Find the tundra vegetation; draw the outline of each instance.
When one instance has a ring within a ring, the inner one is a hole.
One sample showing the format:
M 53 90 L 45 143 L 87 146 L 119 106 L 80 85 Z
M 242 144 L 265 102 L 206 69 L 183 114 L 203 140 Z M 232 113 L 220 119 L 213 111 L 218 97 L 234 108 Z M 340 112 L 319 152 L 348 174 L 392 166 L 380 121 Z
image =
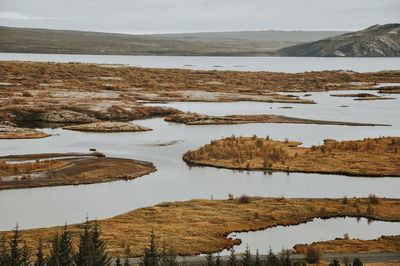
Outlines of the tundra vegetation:
M 0 157 L 0 189 L 10 189 L 49 186 L 70 185 L 89 184 L 94 183 L 115 181 L 116 180 L 128 180 L 157 171 L 152 163 L 129 159 L 115 158 L 104 158 L 104 154 L 97 152 L 87 154 L 72 153 L 58 154 L 41 154 L 15 155 Z M 26 160 L 33 160 L 33 162 L 26 162 Z
M 142 105 L 146 102 L 197 101 L 208 102 L 235 101 L 250 101 L 304 103 L 313 103 L 312 99 L 304 99 L 294 95 L 284 95 L 276 92 L 301 92 L 334 90 L 375 89 L 375 83 L 392 83 L 399 82 L 399 71 L 384 71 L 373 73 L 359 73 L 348 71 L 330 71 L 299 73 L 294 74 L 267 72 L 213 71 L 184 70 L 180 69 L 160 69 L 142 68 L 122 66 L 72 63 L 11 62 L 1 61 L 0 66 L 0 86 L 5 89 L 0 90 L 0 121 L 10 121 L 22 125 L 35 122 L 74 123 L 88 123 L 102 121 L 126 121 L 178 113 L 176 109 Z
M 334 125 L 359 126 L 387 126 L 389 125 L 379 124 L 364 123 L 350 122 L 328 121 L 322 120 L 316 120 L 291 117 L 280 115 L 267 114 L 255 115 L 235 115 L 219 116 L 203 115 L 196 113 L 189 112 L 187 113 L 182 113 L 170 115 L 164 118 L 165 121 L 170 122 L 180 123 L 188 125 L 203 125 L 226 124 L 236 124 L 259 123 L 281 123 L 304 124 L 311 124 Z
M 394 199 L 381 199 L 372 195 L 367 198 L 348 198 L 345 204 L 342 199 L 296 199 L 251 197 L 245 196 L 223 200 L 193 200 L 182 202 L 168 202 L 149 207 L 138 209 L 107 219 L 96 221 L 102 230 L 102 237 L 107 243 L 107 251 L 113 257 L 125 257 L 126 252 L 129 248 L 131 257 L 139 257 L 144 255 L 144 251 L 150 240 L 150 236 L 153 228 L 157 229 L 156 245 L 160 248 L 164 244 L 170 247 L 174 247 L 175 253 L 181 255 L 196 255 L 202 253 L 219 252 L 225 249 L 241 243 L 240 239 L 226 238 L 230 233 L 260 230 L 281 225 L 288 226 L 307 222 L 315 218 L 356 217 L 364 217 L 374 220 L 382 220 L 400 222 L 400 208 L 399 201 Z M 61 225 L 57 227 L 23 230 L 24 239 L 29 249 L 36 249 L 40 238 L 43 242 L 43 253 L 49 254 L 50 247 L 49 243 L 56 233 L 61 234 L 64 229 Z M 73 224 L 68 227 L 74 246 L 79 243 L 80 233 L 85 224 Z M 371 249 L 375 251 L 398 250 L 398 240 L 388 242 L 384 245 L 371 245 Z M 14 232 L 0 232 L 0 237 L 10 238 Z M 355 246 L 350 245 L 346 252 L 350 253 L 359 249 Z M 331 249 L 324 250 L 322 245 L 321 251 L 326 252 L 332 252 Z M 378 203 L 374 203 L 376 198 L 378 199 Z M 88 224 L 93 225 L 93 220 Z
M 307 147 L 298 147 L 302 142 L 289 141 L 287 138 L 285 141 L 272 141 L 269 137 L 263 138 L 254 137 L 236 137 L 234 136 L 219 140 L 214 140 L 210 143 L 194 151 L 189 151 L 183 155 L 183 160 L 192 165 L 200 165 L 234 169 L 253 170 L 262 170 L 267 171 L 271 170 L 293 172 L 304 172 L 330 174 L 342 174 L 356 176 L 369 176 L 373 177 L 390 176 L 400 176 L 400 166 L 398 163 L 400 160 L 400 137 L 392 137 L 368 138 L 362 140 L 350 141 L 337 141 L 328 139 L 324 141 L 323 145 Z

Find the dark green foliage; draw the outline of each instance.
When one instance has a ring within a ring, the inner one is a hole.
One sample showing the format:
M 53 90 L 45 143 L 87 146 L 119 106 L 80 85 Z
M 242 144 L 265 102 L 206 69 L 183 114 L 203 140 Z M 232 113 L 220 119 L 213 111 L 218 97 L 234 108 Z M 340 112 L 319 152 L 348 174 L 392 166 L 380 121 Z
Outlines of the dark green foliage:
M 72 265 L 73 263 L 72 244 L 72 240 L 71 235 L 67 228 L 67 224 L 66 226 L 65 224 L 63 232 L 60 237 L 57 233 L 52 241 L 52 247 L 50 252 L 50 256 L 48 260 L 48 265 L 53 266 L 51 265 L 58 266 L 63 266 Z
M 329 265 L 330 266 L 340 266 L 340 264 L 338 260 L 338 259 L 335 258 Z
M 119 256 L 116 260 L 116 266 L 122 266 L 121 261 Z
M 273 253 L 271 248 L 270 247 L 267 257 L 266 265 L 269 266 L 279 266 L 279 260 L 275 254 Z
M 255 261 L 254 265 L 257 266 L 261 266 L 261 262 L 259 258 L 259 251 L 257 248 L 256 253 Z
M 242 259 L 242 265 L 244 266 L 248 266 L 252 265 L 251 255 L 250 250 L 247 244 L 246 249 L 246 250 Z
M 101 234 L 98 225 L 97 221 L 94 222 L 93 228 L 91 227 L 87 217 L 85 224 L 83 232 L 80 236 L 79 250 L 78 254 L 75 255 L 74 260 L 75 264 L 79 266 L 81 265 L 86 266 L 101 266 L 110 264 L 110 259 L 107 252 L 105 250 L 105 241 L 100 239 Z
M 214 260 L 212 252 L 209 252 L 206 257 L 207 265 L 208 266 L 214 266 Z
M 216 258 L 215 266 L 216 264 L 216 266 L 220 266 L 221 264 L 221 260 L 219 252 L 218 251 Z
M 84 225 L 84 229 L 83 233 L 81 233 L 80 237 L 79 250 L 78 254 L 75 255 L 74 260 L 77 265 L 83 265 L 88 266 L 93 264 L 93 260 L 90 253 L 91 249 L 91 244 L 90 225 L 88 219 L 86 219 L 86 221 Z
M 23 262 L 23 250 L 20 246 L 21 242 L 22 242 L 19 230 L 18 231 L 18 226 L 17 224 L 15 228 L 13 231 L 14 233 L 11 239 L 9 244 L 10 248 L 9 255 L 9 260 L 8 262 L 10 266 L 18 266 L 22 264 Z
M 90 232 L 91 238 L 91 242 L 90 244 L 91 248 L 91 252 L 90 252 L 93 259 L 93 264 L 94 266 L 98 266 L 109 265 L 110 263 L 110 259 L 107 252 L 106 251 L 106 245 L 105 241 L 100 239 L 101 232 L 100 231 L 97 221 L 95 221 L 93 227 L 93 228 Z
M 160 261 L 159 256 L 157 252 L 157 248 L 155 242 L 155 235 L 153 230 L 152 229 L 151 235 L 150 246 L 144 250 L 144 257 L 142 258 L 142 262 L 141 264 L 145 266 L 158 266 L 160 265 Z
M 236 266 L 238 265 L 236 256 L 234 248 L 232 248 L 230 252 L 229 260 L 228 261 L 228 265 L 231 266 Z
M 1 247 L 0 254 L 0 266 L 5 266 L 9 265 L 10 258 L 9 255 L 9 251 L 6 244 L 6 239 L 4 234 L 1 241 L 1 244 L 0 249 Z
M 124 264 L 124 266 L 129 266 L 130 264 L 129 265 L 129 260 L 130 259 L 126 258 Z
M 290 251 L 288 250 L 283 249 L 281 253 L 280 254 L 280 259 L 279 257 L 280 265 L 283 266 L 291 266 L 290 257 Z
M 45 266 L 45 260 L 43 252 L 43 243 L 41 238 L 40 237 L 38 244 L 38 249 L 36 255 L 36 260 L 34 265 L 37 266 Z
M 359 258 L 355 258 L 353 261 L 353 266 L 363 266 L 363 264 Z
M 30 253 L 29 249 L 26 244 L 26 242 L 24 242 L 24 244 L 22 248 L 21 257 L 21 264 L 19 265 L 28 266 L 30 262 L 29 260 L 30 258 Z

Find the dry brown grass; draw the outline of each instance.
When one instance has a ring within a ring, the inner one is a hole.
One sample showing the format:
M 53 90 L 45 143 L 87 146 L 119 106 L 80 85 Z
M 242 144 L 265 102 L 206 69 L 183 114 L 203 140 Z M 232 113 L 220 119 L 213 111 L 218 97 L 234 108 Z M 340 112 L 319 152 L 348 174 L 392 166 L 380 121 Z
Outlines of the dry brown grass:
M 40 159 L 47 158 L 47 153 L 42 158 L 38 155 L 30 155 L 38 161 L 31 163 L 27 163 L 9 164 L 3 161 L 0 162 L 0 189 L 10 189 L 32 187 L 87 184 L 103 182 L 108 182 L 122 179 L 127 180 L 135 178 L 155 171 L 155 167 L 150 163 L 142 162 L 128 159 L 110 158 L 88 158 L 84 156 L 75 155 L 75 158 L 40 161 Z M 32 173 L 41 174 L 32 178 Z M 71 154 L 66 154 L 66 156 L 71 156 Z M 12 180 L 8 179 L 11 175 Z M 96 156 L 97 153 L 92 153 Z
M 324 253 L 355 253 L 390 252 L 400 252 L 400 236 L 382 236 L 377 239 L 373 240 L 345 239 L 338 239 L 313 243 L 308 245 L 306 244 L 299 244 L 294 247 L 298 253 L 306 253 L 309 247 L 318 248 L 324 251 Z
M 251 197 L 249 202 L 245 204 L 241 203 L 239 197 L 232 200 L 192 200 L 184 202 L 169 202 L 150 207 L 137 209 L 115 217 L 98 221 L 101 228 L 103 237 L 107 242 L 107 249 L 114 257 L 125 253 L 125 247 L 129 245 L 133 256 L 138 256 L 142 254 L 143 250 L 148 244 L 151 230 L 155 230 L 157 244 L 165 243 L 174 247 L 178 254 L 194 255 L 203 252 L 216 252 L 240 243 L 240 240 L 226 239 L 227 235 L 232 232 L 258 230 L 279 225 L 294 225 L 305 222 L 317 217 L 327 218 L 344 216 L 365 217 L 373 219 L 400 221 L 400 205 L 398 200 L 382 199 L 382 203 L 376 206 L 376 213 L 372 216 L 367 214 L 369 198 L 349 199 L 349 204 L 343 205 L 340 199 L 291 199 Z M 57 227 L 27 230 L 22 231 L 23 237 L 31 248 L 36 248 L 37 241 L 41 236 L 45 241 L 45 250 L 49 249 L 49 241 L 55 233 L 62 231 L 62 226 Z M 82 224 L 68 226 L 73 235 L 73 242 L 77 244 Z M 353 207 L 355 200 L 359 203 L 358 207 Z M 13 233 L 4 232 L 8 237 Z M 319 211 L 324 208 L 323 214 Z
M 313 172 L 331 174 L 339 174 L 363 176 L 400 176 L 400 165 L 396 162 L 400 161 L 400 137 L 384 137 L 372 139 L 367 139 L 355 141 L 345 141 L 339 142 L 332 140 L 325 140 L 324 145 L 318 146 L 311 146 L 310 148 L 296 147 L 302 143 L 296 142 L 284 142 L 276 141 L 254 137 L 231 137 L 220 140 L 215 140 L 197 150 L 188 152 L 183 155 L 183 159 L 190 164 L 211 166 L 235 169 L 260 170 L 273 170 L 293 172 Z
M 379 124 L 357 123 L 353 122 L 325 121 L 326 120 L 315 120 L 292 117 L 285 116 L 281 115 L 265 114 L 259 115 L 239 115 L 217 116 L 203 115 L 196 113 L 189 112 L 187 113 L 182 113 L 170 115 L 164 118 L 165 121 L 170 122 L 180 123 L 190 125 L 200 125 L 223 124 L 235 124 L 258 123 L 281 123 L 304 124 L 321 124 L 338 125 L 361 126 L 374 126 Z
M 280 91 L 290 91 L 295 92 L 335 90 L 368 89 L 378 82 L 399 82 L 399 71 L 391 71 L 372 73 L 362 73 L 335 71 L 312 72 L 292 74 L 265 72 L 213 71 L 203 71 L 172 69 L 156 69 L 129 67 L 124 66 L 112 67 L 90 64 L 66 63 L 11 62 L 1 61 L 0 66 L 0 82 L 5 82 L 13 84 L 1 87 L 7 88 L 5 92 L 0 92 L 0 120 L 8 120 L 19 121 L 31 120 L 48 121 L 40 115 L 51 111 L 58 112 L 62 110 L 74 110 L 88 116 L 93 120 L 84 122 L 92 122 L 96 120 L 117 121 L 125 121 L 175 113 L 177 110 L 166 110 L 165 108 L 144 106 L 139 100 L 147 102 L 186 101 L 262 101 L 304 103 L 314 103 L 310 100 L 274 93 Z M 78 119 L 73 119 L 65 122 L 83 122 Z

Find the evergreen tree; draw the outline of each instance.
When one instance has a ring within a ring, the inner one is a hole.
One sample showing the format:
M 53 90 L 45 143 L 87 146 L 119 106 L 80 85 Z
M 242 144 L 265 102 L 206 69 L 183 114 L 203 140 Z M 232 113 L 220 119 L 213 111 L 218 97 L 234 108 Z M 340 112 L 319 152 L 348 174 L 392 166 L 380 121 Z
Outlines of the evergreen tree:
M 88 218 L 86 218 L 86 221 L 84 225 L 83 231 L 84 232 L 80 234 L 80 242 L 78 247 L 79 249 L 78 255 L 77 253 L 74 258 L 74 262 L 79 266 L 89 266 L 93 265 L 93 259 L 92 252 L 91 252 L 93 248 L 92 245 L 92 238 Z
M 38 244 L 38 250 L 36 254 L 36 260 L 34 265 L 37 266 L 45 266 L 45 261 L 43 251 L 43 243 L 41 238 L 40 237 Z
M 6 239 L 4 234 L 2 237 L 0 249 L 0 266 L 8 266 L 10 264 L 10 260 L 9 251 L 6 244 Z
M 231 249 L 229 258 L 228 263 L 229 266 L 237 266 L 237 261 L 235 251 L 233 247 L 231 248 L 233 249 Z
M 214 260 L 213 255 L 211 251 L 210 250 L 206 257 L 207 265 L 208 266 L 214 266 Z
M 254 265 L 257 266 L 261 266 L 261 262 L 259 258 L 259 251 L 257 248 L 256 253 L 255 261 Z
M 110 263 L 110 259 L 107 252 L 105 251 L 106 249 L 106 245 L 105 241 L 100 239 L 101 232 L 100 232 L 98 223 L 95 220 L 93 228 L 91 232 L 91 245 L 92 249 L 91 251 L 93 259 L 93 266 L 98 266 L 109 265 Z
M 355 258 L 353 261 L 353 266 L 363 266 L 363 264 L 359 258 Z
M 21 247 L 20 248 L 21 238 L 20 231 L 18 230 L 18 226 L 17 224 L 15 228 L 13 231 L 14 233 L 11 239 L 9 244 L 10 248 L 9 257 L 9 265 L 12 266 L 18 266 L 22 264 L 23 260 L 22 256 L 23 251 Z
M 129 260 L 130 259 L 126 258 L 124 264 L 124 266 L 129 266 L 130 264 L 129 265 Z
M 288 250 L 283 249 L 280 254 L 280 259 L 279 257 L 280 265 L 283 266 L 289 266 L 291 265 L 290 258 L 290 251 Z
M 47 265 L 52 266 L 58 266 L 60 265 L 59 258 L 59 236 L 57 232 L 51 243 L 51 246 L 50 255 L 47 261 Z
M 119 255 L 116 260 L 116 266 L 122 266 L 121 261 Z
M 271 248 L 270 248 L 267 256 L 267 260 L 266 265 L 269 266 L 277 266 L 279 265 L 279 261 L 275 254 L 273 253 Z
M 24 244 L 22 248 L 21 257 L 21 263 L 20 265 L 24 266 L 28 266 L 30 263 L 29 258 L 30 260 L 30 252 L 28 247 L 27 246 L 25 241 L 24 240 Z
M 248 266 L 252 265 L 251 255 L 250 250 L 247 244 L 246 249 L 244 255 L 242 259 L 242 265 L 244 266 Z
M 215 265 L 217 266 L 221 266 L 222 262 L 221 264 L 221 260 L 219 252 L 218 252 L 216 257 L 216 261 Z
M 338 260 L 338 259 L 335 258 L 329 265 L 330 266 L 340 266 L 340 264 Z
M 57 233 L 53 239 L 52 244 L 52 248 L 50 252 L 50 257 L 48 261 L 48 265 L 61 266 L 73 265 L 72 242 L 71 234 L 68 230 L 66 224 L 64 227 L 63 233 L 60 235 Z
M 144 250 L 144 256 L 142 259 L 142 265 L 147 266 L 158 266 L 160 265 L 159 260 L 159 256 L 157 252 L 157 248 L 155 242 L 155 235 L 153 229 L 151 232 L 150 246 Z

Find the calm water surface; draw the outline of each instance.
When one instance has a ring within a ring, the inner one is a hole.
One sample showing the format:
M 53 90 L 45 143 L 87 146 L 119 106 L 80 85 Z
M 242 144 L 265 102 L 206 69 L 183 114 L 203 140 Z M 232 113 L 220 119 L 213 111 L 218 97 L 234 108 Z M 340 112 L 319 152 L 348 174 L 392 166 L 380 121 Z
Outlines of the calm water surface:
M 245 252 L 247 244 L 252 253 L 256 253 L 257 248 L 261 254 L 267 253 L 270 247 L 275 254 L 283 249 L 292 249 L 295 244 L 310 244 L 317 241 L 322 241 L 331 240 L 349 234 L 349 238 L 356 239 L 369 240 L 378 238 L 382 235 L 396 235 L 400 234 L 400 225 L 397 223 L 376 221 L 370 222 L 364 218 L 359 219 L 359 221 L 355 218 L 335 218 L 324 220 L 318 218 L 303 224 L 292 226 L 279 226 L 260 231 L 241 233 L 231 233 L 228 237 L 241 239 L 242 243 L 234 248 L 237 253 Z M 231 251 L 225 250 L 220 255 L 229 255 Z
M 53 152 L 86 152 L 93 147 L 111 157 L 133 158 L 153 162 L 159 171 L 133 180 L 87 185 L 11 190 L 0 191 L 0 230 L 10 230 L 17 222 L 21 228 L 36 228 L 80 222 L 88 215 L 92 218 L 108 218 L 138 208 L 166 201 L 185 200 L 196 198 L 206 198 L 225 199 L 229 193 L 239 196 L 243 194 L 262 196 L 311 197 L 317 198 L 367 196 L 372 192 L 381 197 L 400 197 L 400 178 L 374 178 L 296 173 L 272 173 L 237 171 L 207 167 L 189 167 L 180 159 L 187 150 L 196 149 L 214 139 L 231 136 L 251 136 L 255 134 L 261 137 L 269 136 L 278 140 L 289 139 L 302 141 L 304 146 L 323 143 L 326 138 L 341 140 L 361 139 L 367 137 L 400 136 L 400 101 L 397 95 L 389 95 L 396 100 L 378 101 L 355 101 L 351 98 L 338 98 L 329 96 L 333 92 L 313 93 L 309 98 L 319 103 L 314 105 L 246 102 L 230 103 L 173 103 L 165 105 L 183 110 L 213 115 L 244 114 L 277 114 L 314 119 L 390 124 L 390 127 L 357 127 L 318 125 L 264 124 L 189 126 L 165 122 L 160 118 L 133 122 L 155 129 L 149 132 L 123 133 L 86 133 L 55 129 L 43 129 L 54 136 L 45 139 L 0 140 L 0 155 Z M 344 69 L 362 72 L 390 69 L 400 69 L 400 58 L 322 58 L 260 57 L 184 57 L 72 55 L 10 54 L 2 53 L 0 60 L 75 62 L 110 64 L 122 64 L 145 67 L 200 69 L 297 72 L 333 69 Z M 343 236 L 349 232 L 351 237 L 374 238 L 382 234 L 399 234 L 398 224 L 378 222 L 367 225 L 365 219 L 358 223 L 353 219 L 333 219 L 328 221 L 315 220 L 306 224 L 290 227 L 278 227 L 258 232 L 238 234 L 243 241 L 242 247 L 238 248 L 239 253 L 247 243 L 253 250 L 259 248 L 264 254 L 270 245 L 277 252 L 283 247 L 290 247 L 297 243 L 304 243 Z M 288 106 L 293 109 L 281 109 Z
M 308 197 L 339 197 L 368 196 L 371 192 L 383 197 L 400 197 L 400 178 L 371 178 L 313 174 L 275 172 L 270 174 L 261 172 L 234 171 L 209 167 L 189 167 L 180 159 L 185 151 L 196 149 L 214 139 L 233 135 L 240 136 L 251 136 L 255 134 L 261 137 L 270 136 L 275 139 L 282 140 L 286 138 L 302 141 L 305 146 L 323 143 L 323 139 L 330 138 L 341 140 L 360 139 L 365 137 L 398 136 L 400 131 L 399 107 L 400 100 L 374 101 L 363 102 L 345 98 L 332 97 L 327 93 L 313 93 L 311 98 L 317 101 L 317 105 L 292 104 L 293 109 L 280 109 L 284 104 L 238 102 L 240 103 L 176 103 L 167 105 L 184 110 L 196 111 L 209 114 L 260 113 L 271 113 L 318 119 L 383 123 L 393 125 L 389 127 L 363 127 L 281 124 L 259 124 L 192 126 L 164 122 L 161 118 L 137 121 L 135 123 L 154 128 L 149 132 L 123 133 L 86 133 L 57 129 L 44 129 L 53 136 L 44 139 L 0 140 L 0 155 L 53 152 L 86 152 L 93 147 L 111 157 L 131 158 L 152 161 L 159 171 L 134 180 L 87 185 L 11 190 L 0 191 L 0 230 L 9 230 L 17 221 L 22 228 L 31 228 L 82 222 L 87 213 L 90 217 L 106 218 L 137 208 L 151 205 L 166 201 L 185 200 L 196 198 L 208 198 L 225 199 L 229 193 L 239 196 L 243 194 L 263 196 Z M 173 145 L 159 146 L 173 142 Z M 347 104 L 347 108 L 339 107 Z
M 359 58 L 355 58 L 349 57 L 345 58 L 307 57 L 228 57 L 222 56 L 218 57 L 196 56 L 127 56 L 105 55 L 82 55 L 60 54 L 34 54 L 12 53 L 0 53 L 0 60 L 38 61 L 39 62 L 76 62 L 106 64 L 121 64 L 140 67 L 165 68 L 174 68 L 204 70 L 227 70 L 250 71 L 263 71 L 284 72 L 291 73 L 309 71 L 336 70 L 351 70 L 359 72 L 372 72 L 384 70 L 400 70 L 400 57 Z

